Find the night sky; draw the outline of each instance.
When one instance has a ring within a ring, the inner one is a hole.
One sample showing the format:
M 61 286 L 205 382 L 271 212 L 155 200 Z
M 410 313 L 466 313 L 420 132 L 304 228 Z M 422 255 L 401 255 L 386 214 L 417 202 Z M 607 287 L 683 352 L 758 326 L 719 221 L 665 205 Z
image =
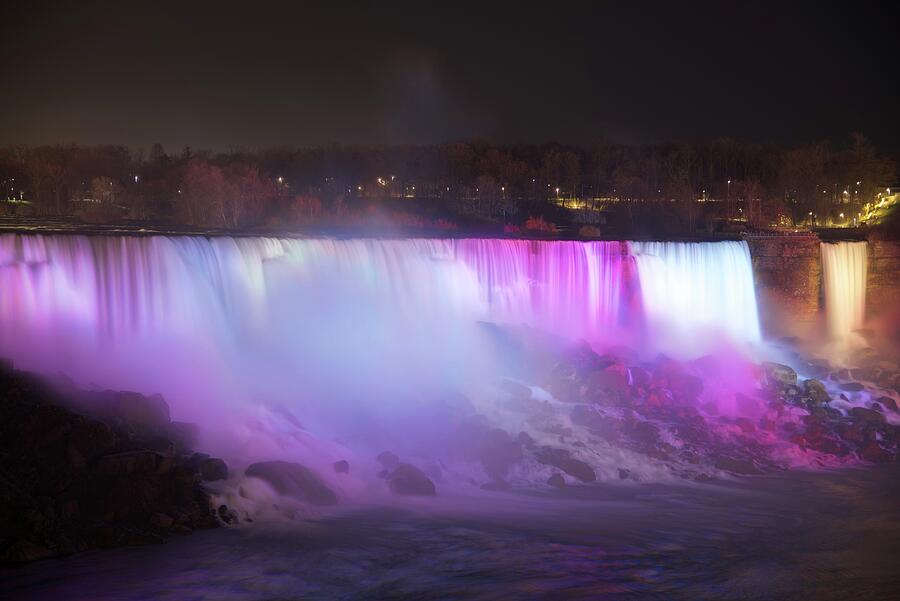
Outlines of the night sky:
M 900 143 L 895 47 L 898 41 L 889 6 L 856 2 L 833 8 L 826 3 L 640 2 L 592 3 L 539 2 L 543 9 L 524 8 L 524 3 L 382 3 L 360 4 L 250 1 L 240 2 L 24 2 L 4 0 L 0 9 L 0 143 L 117 143 L 139 148 L 160 141 L 167 149 L 341 143 L 427 143 L 474 137 L 504 142 L 613 142 L 696 141 L 724 136 L 751 141 L 789 143 L 827 139 L 841 141 L 852 131 L 862 131 L 881 147 L 895 153 Z

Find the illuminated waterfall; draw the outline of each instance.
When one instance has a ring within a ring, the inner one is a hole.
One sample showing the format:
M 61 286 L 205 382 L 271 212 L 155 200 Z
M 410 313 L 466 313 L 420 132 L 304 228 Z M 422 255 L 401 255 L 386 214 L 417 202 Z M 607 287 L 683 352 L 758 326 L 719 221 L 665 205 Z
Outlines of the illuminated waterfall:
M 840 242 L 838 243 L 821 243 L 821 250 L 826 310 L 829 335 L 838 342 L 848 342 L 851 338 L 852 332 L 863 327 L 865 316 L 866 281 L 867 275 L 867 242 Z
M 725 335 L 736 342 L 753 342 L 760 339 L 760 329 L 748 243 L 729 241 L 710 243 L 648 242 L 630 242 L 631 252 L 635 255 L 640 278 L 642 296 L 646 317 L 654 336 L 654 342 L 671 352 L 699 351 L 710 338 L 701 335 Z
M 556 335 L 586 339 L 600 349 L 607 345 L 632 345 L 644 352 L 698 350 L 699 333 L 717 332 L 742 341 L 759 338 L 749 256 L 745 243 L 684 244 L 460 239 L 456 240 L 298 239 L 167 236 L 0 235 L 0 240 L 0 356 L 9 356 L 24 368 L 47 373 L 64 372 L 84 384 L 162 393 L 172 405 L 175 418 L 209 424 L 210 420 L 275 404 L 293 408 L 320 437 L 370 436 L 374 423 L 414 422 L 419 442 L 427 441 L 442 418 L 425 419 L 420 404 L 447 391 L 463 389 L 497 376 L 504 358 L 479 321 L 532 326 Z M 233 439 L 253 439 L 253 434 L 239 430 L 255 418 L 211 429 Z

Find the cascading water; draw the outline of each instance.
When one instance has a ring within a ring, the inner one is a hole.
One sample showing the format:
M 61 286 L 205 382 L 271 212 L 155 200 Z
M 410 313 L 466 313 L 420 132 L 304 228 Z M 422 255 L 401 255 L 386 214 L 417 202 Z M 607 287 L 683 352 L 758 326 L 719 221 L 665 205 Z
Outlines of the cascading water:
M 757 342 L 760 338 L 760 330 L 749 249 L 747 242 L 727 242 L 709 243 L 645 242 L 630 242 L 631 252 L 635 255 L 640 278 L 644 309 L 656 344 L 671 351 L 698 351 L 713 336 L 725 335 L 738 342 Z
M 86 384 L 164 394 L 178 419 L 204 423 L 207 448 L 228 447 L 246 458 L 286 455 L 313 463 L 324 450 L 281 430 L 277 408 L 289 408 L 318 439 L 378 448 L 380 433 L 397 445 L 420 449 L 441 440 L 446 398 L 502 374 L 503 352 L 478 321 L 531 326 L 565 338 L 584 338 L 598 347 L 632 343 L 642 350 L 695 351 L 699 332 L 716 331 L 741 342 L 759 339 L 748 247 L 741 243 L 688 244 L 674 243 L 562 242 L 472 239 L 448 240 L 307 239 L 32 235 L 0 234 L 0 356 L 10 356 L 22 367 L 46 373 L 63 372 Z M 397 442 L 398 429 L 408 434 Z
M 821 251 L 827 321 L 830 338 L 839 343 L 846 344 L 852 340 L 853 331 L 862 328 L 865 320 L 865 309 L 867 266 L 867 242 L 840 242 L 838 243 L 821 243 Z

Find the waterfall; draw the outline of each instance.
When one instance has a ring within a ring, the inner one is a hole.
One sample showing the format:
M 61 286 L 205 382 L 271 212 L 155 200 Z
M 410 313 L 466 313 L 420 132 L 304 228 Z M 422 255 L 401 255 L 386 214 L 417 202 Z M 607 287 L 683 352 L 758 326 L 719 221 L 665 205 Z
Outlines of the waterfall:
M 865 316 L 866 281 L 867 275 L 867 242 L 840 242 L 838 243 L 822 243 L 821 247 L 826 313 L 829 334 L 832 339 L 839 342 L 848 342 L 851 338 L 853 331 L 863 327 Z
M 715 336 L 725 335 L 737 342 L 754 342 L 760 340 L 760 330 L 749 249 L 746 242 L 729 241 L 710 243 L 647 242 L 632 242 L 630 246 L 637 263 L 646 318 L 656 343 L 671 352 L 689 350 L 699 351 L 708 340 L 707 334 Z
M 414 423 L 419 442 L 426 441 L 441 419 L 417 408 L 446 391 L 465 389 L 501 374 L 505 352 L 478 322 L 531 326 L 568 339 L 585 338 L 595 346 L 632 345 L 647 353 L 662 349 L 677 354 L 699 350 L 700 334 L 715 331 L 742 342 L 760 337 L 746 243 L 695 244 L 455 239 L 306 239 L 247 237 L 38 235 L 2 234 L 0 238 L 0 356 L 9 356 L 27 370 L 67 374 L 83 384 L 161 393 L 171 402 L 175 418 L 209 424 L 212 419 L 275 404 L 299 411 L 305 424 L 324 437 L 369 436 L 373 423 Z M 254 420 L 242 419 L 219 428 L 221 435 L 243 440 L 253 437 L 241 429 Z

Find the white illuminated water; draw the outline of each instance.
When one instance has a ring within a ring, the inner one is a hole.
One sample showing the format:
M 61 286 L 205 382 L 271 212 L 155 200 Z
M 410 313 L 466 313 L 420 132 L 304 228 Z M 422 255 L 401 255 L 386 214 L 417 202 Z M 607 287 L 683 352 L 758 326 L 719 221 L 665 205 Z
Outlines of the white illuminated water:
M 756 342 L 761 338 L 749 248 L 746 242 L 727 241 L 711 243 L 647 242 L 630 242 L 630 248 L 638 267 L 645 314 L 657 343 L 670 350 L 700 350 L 709 337 L 725 335 L 736 341 Z
M 866 285 L 867 271 L 867 242 L 862 242 L 821 243 L 821 251 L 826 312 L 829 335 L 833 340 L 843 343 L 850 342 L 854 331 L 863 327 L 865 318 Z
M 0 356 L 9 356 L 24 368 L 47 373 L 64 372 L 83 384 L 164 394 L 178 419 L 214 425 L 207 433 L 246 447 L 261 444 L 257 432 L 279 430 L 264 407 L 289 407 L 316 436 L 338 440 L 365 439 L 387 422 L 412 445 L 439 439 L 442 414 L 428 403 L 448 390 L 465 390 L 499 374 L 504 352 L 478 322 L 531 326 L 570 339 L 584 338 L 596 346 L 630 344 L 645 352 L 694 353 L 711 334 L 742 343 L 759 339 L 759 329 L 747 243 L 631 243 L 461 239 L 457 240 L 301 239 L 164 236 L 0 235 L 0 240 Z M 276 438 L 246 453 L 269 457 L 289 442 Z

